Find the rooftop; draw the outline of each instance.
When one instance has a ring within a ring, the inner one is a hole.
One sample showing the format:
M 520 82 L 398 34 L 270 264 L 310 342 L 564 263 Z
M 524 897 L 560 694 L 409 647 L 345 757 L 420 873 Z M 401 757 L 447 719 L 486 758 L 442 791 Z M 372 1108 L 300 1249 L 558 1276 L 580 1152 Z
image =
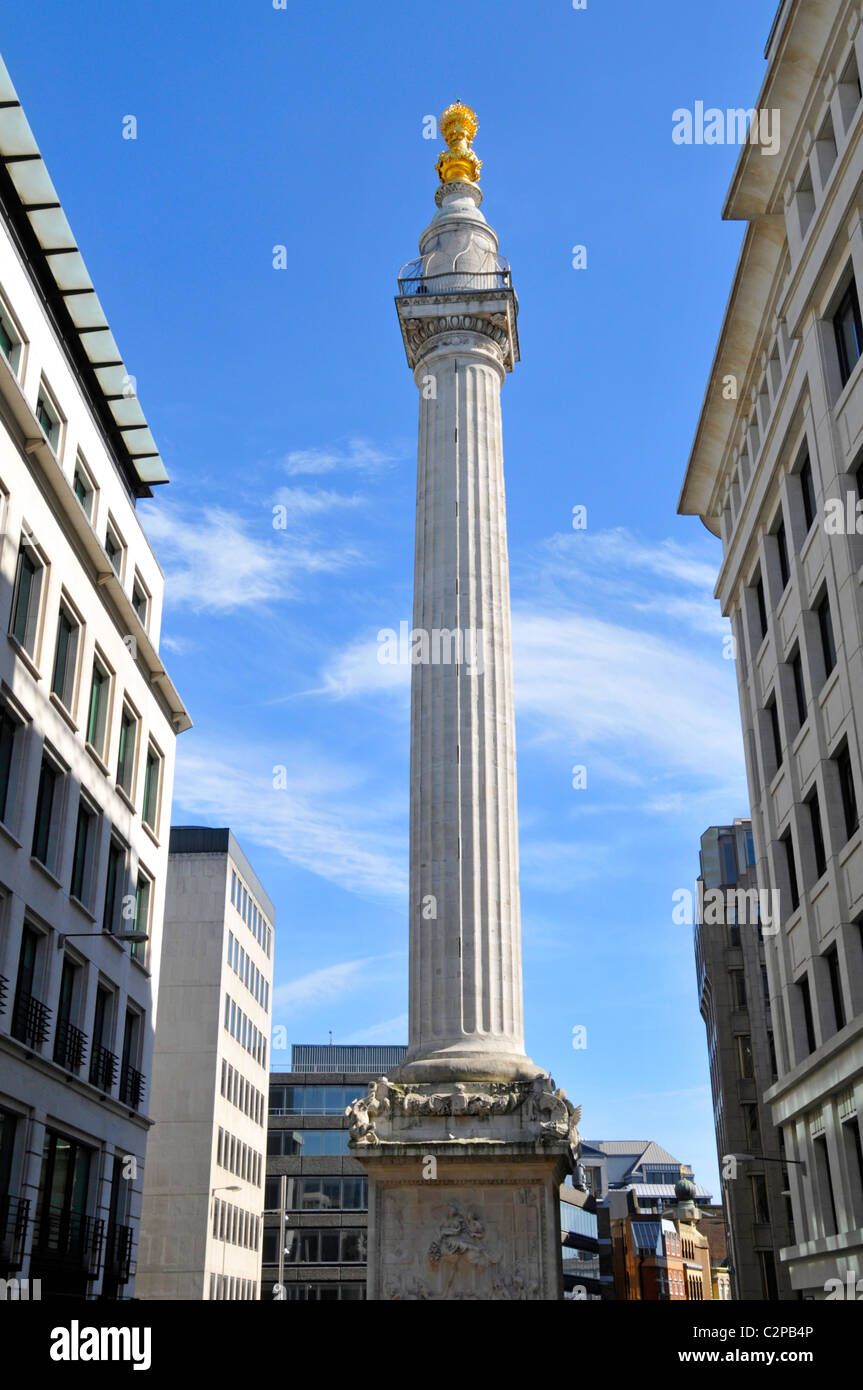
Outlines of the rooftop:
M 48 313 L 70 359 L 77 379 L 102 431 L 107 446 L 133 496 L 152 496 L 152 485 L 168 482 L 168 476 L 135 392 L 134 382 L 125 366 L 56 191 L 5 64 L 0 57 L 0 207 L 21 254 L 37 284 Z

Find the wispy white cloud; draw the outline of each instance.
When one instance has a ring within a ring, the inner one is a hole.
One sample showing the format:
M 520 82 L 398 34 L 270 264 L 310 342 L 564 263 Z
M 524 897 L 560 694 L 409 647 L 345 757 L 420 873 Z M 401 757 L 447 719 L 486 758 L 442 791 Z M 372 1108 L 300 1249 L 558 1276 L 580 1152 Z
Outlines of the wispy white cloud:
M 325 489 L 298 487 L 284 487 L 276 491 L 275 498 L 276 504 L 284 508 L 288 522 L 301 522 L 313 517 L 336 511 L 354 509 L 363 506 L 365 499 L 358 495 L 348 495 Z
M 246 519 L 222 507 L 166 507 L 157 509 L 151 505 L 143 509 L 143 522 L 166 571 L 166 597 L 173 606 L 186 605 L 194 611 L 228 612 L 295 597 L 301 594 L 300 577 L 318 573 L 336 573 L 358 563 L 362 558 L 358 549 L 348 546 L 320 545 L 272 528 L 264 537 L 254 532 Z
M 233 742 L 211 743 L 191 734 L 189 744 L 180 743 L 176 775 L 175 802 L 185 813 L 199 817 L 206 823 L 230 824 L 243 837 L 272 849 L 293 864 L 360 894 L 401 901 L 407 893 L 407 848 L 396 805 L 384 799 L 377 802 L 365 769 L 332 760 L 323 752 L 282 747 L 277 755 L 261 746 Z M 275 788 L 273 767 L 284 768 L 275 779 L 288 785 Z
M 395 1017 L 382 1021 L 362 1030 L 351 1033 L 346 1041 L 351 1044 L 374 1043 L 388 1043 L 397 1044 L 404 1043 L 407 1039 L 409 1022 L 408 1013 L 403 1013 Z
M 344 444 L 291 451 L 284 461 L 284 468 L 289 475 L 305 475 L 323 474 L 341 470 L 355 470 L 371 474 L 382 471 L 399 460 L 400 456 L 396 453 L 378 448 L 363 438 L 352 438 Z
M 294 1011 L 330 1000 L 341 998 L 361 983 L 374 963 L 375 958 L 369 957 L 335 963 L 275 986 L 272 993 L 273 1014 L 288 1011 Z

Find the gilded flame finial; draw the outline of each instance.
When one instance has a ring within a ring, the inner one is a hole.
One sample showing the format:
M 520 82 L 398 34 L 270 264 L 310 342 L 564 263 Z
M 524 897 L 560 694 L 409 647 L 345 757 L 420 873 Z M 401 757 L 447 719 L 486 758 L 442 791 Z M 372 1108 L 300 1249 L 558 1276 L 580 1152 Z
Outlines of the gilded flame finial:
M 482 162 L 470 147 L 478 128 L 477 114 L 469 107 L 457 101 L 444 110 L 440 118 L 440 130 L 449 148 L 439 156 L 436 167 L 441 183 L 460 181 L 478 184 Z

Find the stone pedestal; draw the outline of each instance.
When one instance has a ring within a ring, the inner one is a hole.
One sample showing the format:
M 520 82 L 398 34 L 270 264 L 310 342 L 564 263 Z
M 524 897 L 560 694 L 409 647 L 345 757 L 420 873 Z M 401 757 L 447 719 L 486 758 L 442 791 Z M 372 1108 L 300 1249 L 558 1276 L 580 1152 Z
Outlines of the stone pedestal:
M 381 1079 L 349 1111 L 352 1150 L 369 1172 L 368 1299 L 387 1300 L 560 1300 L 563 1296 L 560 1243 L 559 1184 L 571 1167 L 579 1115 L 549 1077 L 540 1076 L 528 1083 L 411 1085 Z

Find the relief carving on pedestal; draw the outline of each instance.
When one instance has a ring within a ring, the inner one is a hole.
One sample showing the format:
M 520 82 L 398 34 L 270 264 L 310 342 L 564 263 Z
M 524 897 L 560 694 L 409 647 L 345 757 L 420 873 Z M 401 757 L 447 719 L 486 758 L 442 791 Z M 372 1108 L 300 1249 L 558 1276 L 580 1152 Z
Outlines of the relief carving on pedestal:
M 573 1106 L 562 1089 L 558 1089 L 550 1076 L 540 1075 L 528 1083 L 484 1083 L 471 1089 L 459 1082 L 447 1091 L 401 1086 L 384 1077 L 368 1085 L 368 1094 L 354 1102 L 346 1109 L 351 1140 L 355 1143 L 376 1144 L 381 1142 L 376 1123 L 395 1114 L 407 1117 L 473 1117 L 482 1118 L 519 1112 L 529 1131 L 543 1143 L 566 1139 L 572 1147 L 577 1145 L 581 1109 Z

